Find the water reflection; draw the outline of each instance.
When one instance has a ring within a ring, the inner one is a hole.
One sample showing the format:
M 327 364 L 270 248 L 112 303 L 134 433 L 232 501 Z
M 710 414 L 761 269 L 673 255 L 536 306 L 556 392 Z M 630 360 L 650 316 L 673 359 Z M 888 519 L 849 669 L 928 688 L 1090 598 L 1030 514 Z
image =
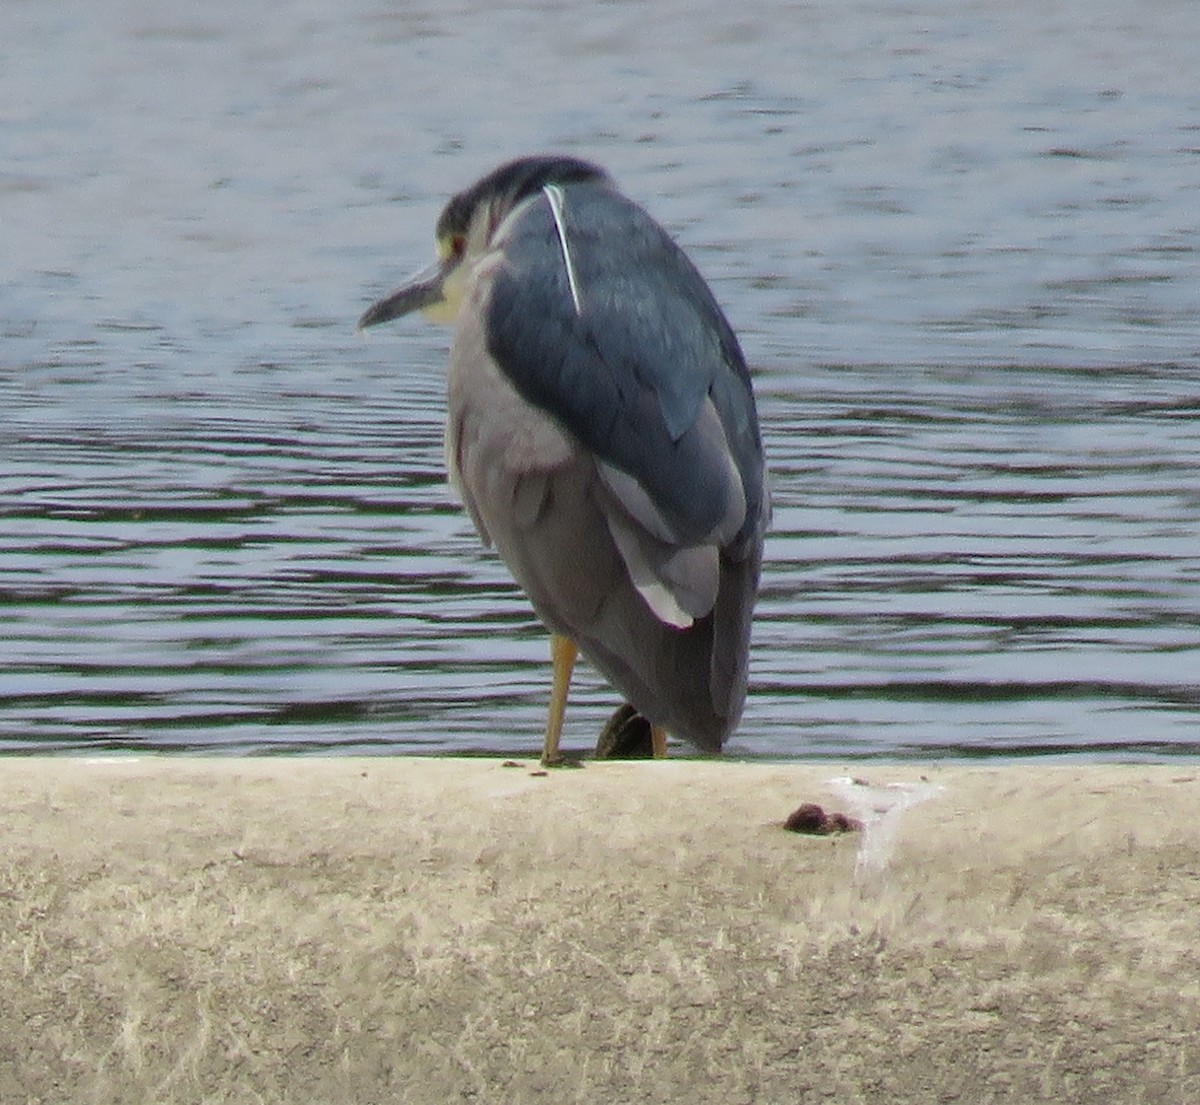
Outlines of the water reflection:
M 754 13 L 616 5 L 445 12 L 314 2 L 302 19 L 266 21 L 242 5 L 209 5 L 201 22 L 180 4 L 97 25 L 86 5 L 24 5 L 12 19 L 0 87 L 7 158 L 0 177 L 0 749 L 100 747 L 528 752 L 537 746 L 548 682 L 545 637 L 496 558 L 483 550 L 442 484 L 442 335 L 415 324 L 364 344 L 350 330 L 367 301 L 426 259 L 443 195 L 514 152 L 557 147 L 597 158 L 677 232 L 716 286 L 755 364 L 777 504 L 755 641 L 754 686 L 735 752 L 768 755 L 1200 750 L 1200 325 L 1196 318 L 1197 12 L 1181 6 L 1131 29 L 1077 3 L 970 10 L 946 3 L 770 5 Z M 611 692 L 583 670 L 567 741 L 586 746 L 613 705 Z
M 258 375 L 256 401 L 129 396 L 126 420 L 91 429 L 72 419 L 56 429 L 11 409 L 3 534 L 5 663 L 0 703 L 6 746 L 302 747 L 525 751 L 535 745 L 546 693 L 545 637 L 496 558 L 483 551 L 442 484 L 439 377 L 430 372 L 395 379 L 369 403 L 370 383 L 293 393 L 294 371 Z M 756 633 L 753 693 L 736 751 L 772 755 L 1117 747 L 1193 749 L 1200 699 L 1194 674 L 1199 635 L 1195 433 L 1187 374 L 1157 369 L 1092 374 L 1052 369 L 971 372 L 858 366 L 816 368 L 802 379 L 763 378 L 762 405 L 775 486 L 775 518 Z M 585 673 L 570 729 L 577 742 L 589 740 L 611 706 L 611 692 Z M 88 383 L 57 384 L 74 395 Z
M 1098 374 L 1054 369 L 903 373 L 903 393 L 895 369 L 841 371 L 821 383 L 822 398 L 783 417 L 807 425 L 802 435 L 778 434 L 781 476 L 772 577 L 764 604 L 773 682 L 821 715 L 833 735 L 851 724 L 889 748 L 1040 749 L 1109 745 L 1192 747 L 1200 693 L 1194 673 L 1200 616 L 1196 606 L 1196 496 L 1188 489 L 1198 460 L 1189 428 L 1180 435 L 1182 411 L 1194 405 L 1189 374 L 1156 369 Z M 786 633 L 798 631 L 799 646 L 787 648 Z

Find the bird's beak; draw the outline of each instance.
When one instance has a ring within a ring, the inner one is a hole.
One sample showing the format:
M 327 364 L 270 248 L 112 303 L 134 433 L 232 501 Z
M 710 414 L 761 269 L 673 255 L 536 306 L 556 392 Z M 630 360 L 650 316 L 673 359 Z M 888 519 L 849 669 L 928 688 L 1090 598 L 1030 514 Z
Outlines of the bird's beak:
M 378 324 L 387 322 L 417 310 L 424 310 L 442 304 L 445 298 L 445 282 L 451 266 L 443 262 L 438 262 L 415 274 L 401 286 L 366 310 L 358 321 L 357 329 L 362 330 Z

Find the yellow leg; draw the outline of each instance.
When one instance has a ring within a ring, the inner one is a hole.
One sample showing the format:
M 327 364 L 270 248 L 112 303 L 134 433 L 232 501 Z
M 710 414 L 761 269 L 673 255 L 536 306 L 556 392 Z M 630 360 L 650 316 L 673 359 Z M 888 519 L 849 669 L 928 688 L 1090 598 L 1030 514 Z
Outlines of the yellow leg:
M 654 759 L 662 759 L 667 757 L 667 730 L 660 726 L 651 725 L 651 735 L 652 755 Z
M 577 647 L 571 639 L 557 634 L 551 634 L 551 654 L 553 666 L 553 681 L 542 758 L 543 767 L 559 763 L 559 745 L 564 719 L 571 676 L 578 653 Z

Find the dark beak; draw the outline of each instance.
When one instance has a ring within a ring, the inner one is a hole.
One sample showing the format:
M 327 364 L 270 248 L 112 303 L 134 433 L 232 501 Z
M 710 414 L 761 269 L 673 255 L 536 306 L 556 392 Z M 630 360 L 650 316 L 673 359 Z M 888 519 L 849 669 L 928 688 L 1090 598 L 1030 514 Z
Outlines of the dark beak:
M 416 274 L 394 291 L 368 308 L 358 321 L 357 329 L 362 330 L 378 324 L 387 322 L 417 310 L 421 310 L 442 302 L 444 297 L 443 288 L 448 269 L 445 264 L 438 262 Z

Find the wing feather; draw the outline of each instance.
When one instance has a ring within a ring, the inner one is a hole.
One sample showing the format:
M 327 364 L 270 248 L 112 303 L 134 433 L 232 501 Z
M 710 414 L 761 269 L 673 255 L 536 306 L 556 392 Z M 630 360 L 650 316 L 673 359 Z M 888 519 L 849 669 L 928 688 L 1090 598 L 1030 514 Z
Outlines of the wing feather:
M 558 186 L 505 223 L 485 305 L 485 335 L 488 352 L 522 397 L 548 414 L 592 454 L 609 497 L 609 529 L 633 580 L 661 621 L 683 627 L 712 610 L 720 577 L 720 554 L 736 557 L 762 535 L 763 465 L 748 371 L 733 332 L 701 276 L 671 238 L 641 209 L 602 182 Z

